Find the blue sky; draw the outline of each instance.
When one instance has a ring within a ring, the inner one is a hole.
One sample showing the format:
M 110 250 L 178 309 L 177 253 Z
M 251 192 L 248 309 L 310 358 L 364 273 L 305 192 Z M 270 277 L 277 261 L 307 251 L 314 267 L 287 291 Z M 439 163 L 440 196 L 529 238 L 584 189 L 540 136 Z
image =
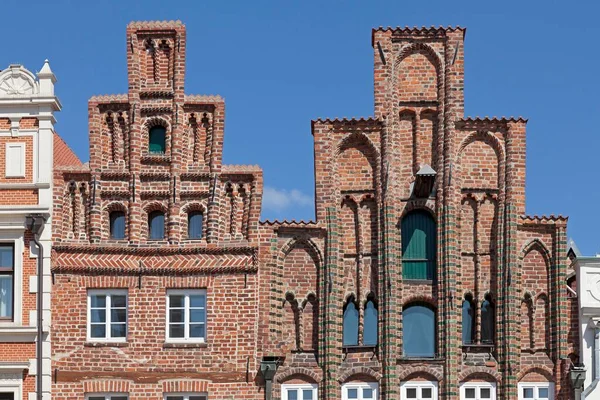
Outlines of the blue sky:
M 600 54 L 598 50 L 600 3 L 593 1 L 511 1 L 493 2 L 471 1 L 161 1 L 27 1 L 5 0 L 5 10 L 13 10 L 3 18 L 4 45 L 0 68 L 17 62 L 38 71 L 47 57 L 58 79 L 57 92 L 63 105 L 56 128 L 81 158 L 88 161 L 87 101 L 92 95 L 127 92 L 125 26 L 132 20 L 159 20 L 180 19 L 186 24 L 188 37 L 186 88 L 188 94 L 220 94 L 226 98 L 226 121 L 224 163 L 259 164 L 264 170 L 266 196 L 262 217 L 308 219 L 314 217 L 313 200 L 314 184 L 311 118 L 373 115 L 373 96 L 371 28 L 378 26 L 403 26 L 458 25 L 466 27 L 465 113 L 470 116 L 522 116 L 529 118 L 527 142 L 527 212 L 531 214 L 561 214 L 569 216 L 569 232 L 585 255 L 600 252 L 598 236 L 600 193 L 598 153 L 600 142 L 597 119 L 600 102 Z

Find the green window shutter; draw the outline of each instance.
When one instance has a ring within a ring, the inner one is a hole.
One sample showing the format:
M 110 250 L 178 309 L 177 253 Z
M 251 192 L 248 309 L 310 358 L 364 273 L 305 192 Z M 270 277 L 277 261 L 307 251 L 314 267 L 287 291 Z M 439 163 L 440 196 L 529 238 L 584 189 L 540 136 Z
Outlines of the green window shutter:
M 155 126 L 150 129 L 149 134 L 149 153 L 165 153 L 166 147 L 166 129 L 161 126 Z
M 417 210 L 409 213 L 403 219 L 401 224 L 402 236 L 402 249 L 403 277 L 406 279 L 414 279 L 433 280 L 435 273 L 436 241 L 436 227 L 435 222 L 429 213 L 421 210 Z

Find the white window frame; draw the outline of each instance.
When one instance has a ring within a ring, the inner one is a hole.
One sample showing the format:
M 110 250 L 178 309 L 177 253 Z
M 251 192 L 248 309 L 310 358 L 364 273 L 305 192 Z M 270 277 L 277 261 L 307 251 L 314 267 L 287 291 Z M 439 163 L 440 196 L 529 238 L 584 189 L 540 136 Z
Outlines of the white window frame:
M 491 398 L 486 400 L 496 400 L 496 384 L 488 382 L 465 382 L 460 385 L 460 396 L 461 400 L 470 400 L 466 398 L 465 392 L 467 388 L 475 388 L 479 393 L 479 389 L 486 388 L 490 388 Z M 473 400 L 479 400 L 481 397 L 477 397 Z
M 0 320 L 0 327 L 19 327 L 23 326 L 23 312 L 22 308 L 23 304 L 22 298 L 23 292 L 23 268 L 24 234 L 23 230 L 15 231 L 6 230 L 8 231 L 0 231 L 0 243 L 9 245 L 12 244 L 14 253 L 13 258 L 13 317 L 12 321 L 8 320 Z M 36 310 L 30 310 L 30 321 L 35 321 L 35 314 Z M 35 275 L 37 278 L 37 271 Z
M 303 390 L 312 389 L 313 396 L 313 400 L 318 400 L 318 384 L 281 384 L 281 400 L 288 400 L 288 390 Z M 298 397 L 298 400 L 304 400 L 300 397 Z
M 208 298 L 206 289 L 167 289 L 166 294 L 166 309 L 165 340 L 169 343 L 206 343 L 208 332 Z M 189 337 L 189 326 L 190 322 L 189 319 L 190 295 L 204 295 L 205 299 L 205 317 L 204 321 L 205 333 L 204 337 Z M 170 335 L 170 295 L 185 295 L 184 304 L 184 338 L 171 338 Z
M 368 382 L 353 382 L 347 383 L 342 385 L 342 400 L 349 400 L 347 393 L 348 389 L 360 389 L 359 392 L 358 400 L 363 400 L 362 393 L 362 389 L 372 389 L 374 392 L 374 398 L 375 400 L 379 399 L 379 387 L 378 383 L 372 382 L 374 383 Z
M 104 397 L 105 400 L 111 400 L 113 396 L 117 397 L 124 397 L 127 399 L 129 399 L 128 393 L 119 393 L 113 392 L 111 393 L 92 393 L 86 394 L 86 395 L 85 399 L 88 400 L 92 397 Z
M 183 397 L 183 400 L 189 400 L 190 395 L 191 396 L 203 396 L 204 400 L 208 400 L 208 394 L 205 392 L 177 392 L 173 393 L 165 393 L 163 398 L 164 400 L 168 400 L 169 395 L 170 396 L 179 396 Z
M 424 388 L 428 388 L 432 389 L 432 400 L 438 400 L 438 382 L 432 381 L 402 381 L 401 384 L 401 399 L 408 399 L 407 394 L 407 389 L 414 388 L 418 390 Z M 417 397 L 417 400 L 422 399 L 419 397 Z
M 534 388 L 534 396 L 538 396 L 538 388 L 547 388 L 549 393 L 548 400 L 554 400 L 555 396 L 554 387 L 554 383 L 550 382 L 523 382 L 518 384 L 518 392 L 519 390 L 518 399 L 521 400 L 530 400 L 524 398 L 523 391 L 524 388 Z M 538 397 L 534 397 L 534 399 L 538 399 Z
M 126 342 L 129 331 L 129 321 L 128 317 L 129 307 L 128 289 L 88 289 L 87 294 L 87 342 Z M 106 308 L 106 318 L 105 322 L 106 328 L 106 333 L 105 337 L 101 338 L 91 336 L 91 297 L 94 295 L 107 295 L 105 310 Z M 125 337 L 111 337 L 111 315 L 110 315 L 112 295 L 125 295 L 126 300 L 126 320 L 125 325 L 126 333 Z
M 7 142 L 5 146 L 5 177 L 10 178 L 24 178 L 26 174 L 26 151 L 25 153 L 26 144 L 23 142 Z M 21 157 L 21 161 L 18 170 L 19 171 L 15 171 L 15 166 L 14 159 L 12 162 L 9 156 L 9 148 L 20 148 Z

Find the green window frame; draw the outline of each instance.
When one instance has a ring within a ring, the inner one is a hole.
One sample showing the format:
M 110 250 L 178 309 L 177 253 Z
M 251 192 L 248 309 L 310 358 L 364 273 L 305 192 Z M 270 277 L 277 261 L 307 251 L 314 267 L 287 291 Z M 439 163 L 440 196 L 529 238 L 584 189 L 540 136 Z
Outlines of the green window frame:
M 166 151 L 166 128 L 160 125 L 150 128 L 149 133 L 149 145 L 148 149 L 150 154 L 164 154 Z
M 436 224 L 433 218 L 427 211 L 421 210 L 416 210 L 408 213 L 402 220 L 401 225 L 402 247 L 402 257 L 403 279 L 426 280 L 435 280 L 436 252 Z

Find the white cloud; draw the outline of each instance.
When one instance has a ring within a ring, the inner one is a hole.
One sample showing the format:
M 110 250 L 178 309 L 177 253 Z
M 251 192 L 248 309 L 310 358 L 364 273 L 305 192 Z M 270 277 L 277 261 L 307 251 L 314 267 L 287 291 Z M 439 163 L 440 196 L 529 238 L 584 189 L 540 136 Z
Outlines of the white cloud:
M 307 195 L 296 189 L 288 190 L 265 186 L 263 192 L 263 206 L 265 210 L 274 211 L 279 212 L 290 208 L 294 206 L 304 207 L 313 205 L 313 201 L 312 197 Z

